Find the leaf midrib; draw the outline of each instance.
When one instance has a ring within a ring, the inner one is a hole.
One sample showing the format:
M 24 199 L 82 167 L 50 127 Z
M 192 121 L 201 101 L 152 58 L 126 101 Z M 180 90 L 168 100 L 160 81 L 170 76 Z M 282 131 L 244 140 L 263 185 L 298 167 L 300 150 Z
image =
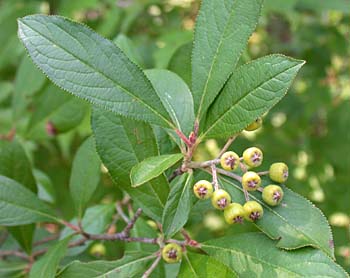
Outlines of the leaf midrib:
M 47 218 L 53 219 L 57 222 L 59 222 L 57 218 L 56 217 L 46 213 L 42 212 L 38 210 L 21 205 L 18 204 L 10 201 L 8 201 L 4 199 L 0 199 L 0 203 L 2 202 L 6 204 L 9 204 L 15 207 L 21 208 L 22 209 L 27 210 L 34 213 L 39 215 L 44 216 Z
M 20 20 L 21 23 L 26 26 L 30 29 L 46 39 L 46 40 L 59 47 L 64 51 L 94 71 L 95 71 L 101 75 L 108 80 L 110 80 L 115 86 L 119 88 L 123 91 L 128 95 L 135 99 L 145 106 L 152 112 L 159 117 L 172 128 L 174 128 L 173 124 L 167 120 L 164 116 L 159 113 L 141 99 L 138 96 L 134 95 L 125 88 L 99 70 L 95 68 L 86 61 L 78 58 L 78 57 L 69 51 L 60 44 L 57 43 L 46 36 L 40 32 L 36 29 L 31 27 L 27 24 L 24 23 L 24 21 Z M 58 25 L 53 23 L 51 24 L 53 24 L 64 32 L 75 40 L 78 40 Z M 153 88 L 153 87 L 150 83 L 150 87 Z M 131 60 L 129 61 L 133 63 Z M 157 95 L 155 91 L 155 95 Z M 161 102 L 159 98 L 160 104 Z M 113 44 L 116 47 L 115 45 Z
M 242 101 L 252 93 L 267 83 L 274 79 L 279 75 L 291 69 L 300 65 L 301 64 L 296 64 L 274 75 L 267 80 L 262 82 L 256 86 L 252 89 L 245 93 L 239 98 L 237 100 L 233 105 L 228 107 L 229 108 L 220 115 L 212 124 L 211 122 L 211 127 L 202 135 L 200 136 L 203 138 L 216 126 L 218 122 L 222 120 L 226 115 L 228 113 L 232 110 L 236 108 L 236 106 L 240 104 L 241 100 Z M 244 66 L 243 64 L 242 68 Z
M 200 117 L 202 106 L 204 99 L 207 94 L 207 89 L 214 65 L 215 63 L 216 65 L 216 60 L 218 55 L 219 49 L 220 49 L 223 42 L 223 38 L 229 24 L 228 23 L 230 20 L 234 12 L 234 7 L 233 7 L 230 12 L 226 23 L 223 31 L 220 37 L 220 40 L 215 52 L 210 68 L 206 82 L 201 99 L 198 110 L 197 115 L 197 117 Z M 234 68 L 235 66 L 231 67 Z

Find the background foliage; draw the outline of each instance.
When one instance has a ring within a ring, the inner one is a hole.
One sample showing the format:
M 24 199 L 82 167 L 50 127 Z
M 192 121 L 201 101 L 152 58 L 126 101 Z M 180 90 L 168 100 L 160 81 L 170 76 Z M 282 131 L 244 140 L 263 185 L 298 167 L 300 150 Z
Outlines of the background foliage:
M 39 198 L 52 204 L 65 219 L 71 219 L 80 208 L 68 193 L 69 184 L 82 177 L 70 175 L 72 167 L 81 160 L 87 159 L 94 161 L 94 156 L 82 148 L 89 143 L 91 110 L 89 106 L 51 84 L 26 55 L 17 37 L 16 18 L 35 13 L 46 13 L 63 15 L 85 23 L 99 33 L 112 40 L 143 69 L 153 68 L 170 69 L 176 72 L 189 84 L 190 80 L 188 54 L 195 19 L 200 1 L 182 0 L 158 1 L 154 0 L 133 1 L 129 0 L 81 0 L 77 1 L 63 0 L 42 1 L 4 0 L 0 4 L 0 133 L 3 138 L 16 134 L 15 144 L 22 144 L 24 151 L 20 152 L 1 146 L 0 159 L 0 173 L 7 176 L 21 171 L 22 177 L 15 179 L 33 191 L 37 183 Z M 258 28 L 252 37 L 240 63 L 276 52 L 306 60 L 307 64 L 302 68 L 287 97 L 265 117 L 263 128 L 254 133 L 246 133 L 236 141 L 236 152 L 242 152 L 246 146 L 256 144 L 264 150 L 267 165 L 277 160 L 285 161 L 290 167 L 292 175 L 288 183 L 294 191 L 306 196 L 320 207 L 332 224 L 338 262 L 350 272 L 350 194 L 348 173 L 350 168 L 350 48 L 350 2 L 346 0 L 320 1 L 311 0 L 266 0 Z M 108 174 L 102 168 L 100 180 L 85 180 L 97 188 L 86 214 L 90 216 L 90 232 L 100 232 L 112 216 L 111 203 L 122 196 L 113 184 Z M 210 211 L 197 204 L 192 211 L 192 217 L 186 228 L 198 242 L 225 235 L 234 235 L 243 231 L 255 231 L 254 226 L 246 224 L 235 229 L 229 228 L 215 211 Z M 198 160 L 210 159 L 216 155 L 224 141 L 207 140 L 195 155 Z M 21 239 L 21 233 L 26 234 L 34 232 L 30 226 L 9 236 L 5 230 L 1 230 L 0 249 L 14 249 L 17 244 L 13 237 Z M 71 248 L 68 253 L 82 260 L 94 258 L 90 246 Z M 123 256 L 124 243 L 107 244 L 106 260 Z M 42 238 L 55 231 L 56 226 L 50 225 L 36 230 L 34 240 Z M 30 242 L 19 241 L 24 250 L 30 248 Z M 6 164 L 9 157 L 16 161 L 10 169 Z M 161 153 L 169 153 L 173 147 L 170 143 Z M 104 215 L 97 223 L 93 221 L 95 215 Z M 22 268 L 20 264 L 14 263 L 13 272 Z M 64 252 L 64 246 L 55 246 L 58 252 Z M 33 175 L 26 167 L 34 167 Z M 152 80 L 152 70 L 146 75 Z M 88 169 L 89 172 L 96 173 L 97 169 Z M 144 221 L 144 227 L 152 228 Z

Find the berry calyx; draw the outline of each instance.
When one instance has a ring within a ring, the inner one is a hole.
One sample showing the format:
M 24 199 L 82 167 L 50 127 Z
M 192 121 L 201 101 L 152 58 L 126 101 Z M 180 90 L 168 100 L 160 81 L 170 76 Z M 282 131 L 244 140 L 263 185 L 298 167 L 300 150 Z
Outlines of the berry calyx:
M 176 263 L 181 260 L 182 256 L 182 250 L 181 246 L 175 243 L 168 243 L 162 250 L 162 258 L 168 263 Z
M 232 203 L 226 207 L 224 211 L 224 216 L 225 220 L 228 224 L 243 223 L 244 218 L 245 216 L 245 212 L 242 205 L 238 203 Z
M 242 177 L 242 187 L 248 191 L 253 191 L 257 190 L 260 186 L 261 184 L 261 180 L 260 176 L 256 173 L 252 171 L 247 171 Z
M 258 202 L 254 201 L 247 201 L 243 206 L 245 213 L 245 219 L 251 222 L 253 222 L 259 220 L 263 215 L 263 209 L 261 205 Z
M 221 157 L 220 161 L 221 167 L 225 170 L 235 170 L 239 165 L 240 159 L 238 155 L 235 152 L 231 151 L 227 151 L 229 152 L 225 152 Z
M 261 127 L 263 122 L 262 118 L 260 117 L 258 118 L 244 129 L 247 131 L 253 131 Z
M 216 208 L 220 210 L 224 210 L 231 202 L 231 197 L 229 194 L 229 193 L 222 189 L 215 190 L 211 198 L 212 205 Z
M 267 185 L 263 190 L 262 194 L 262 198 L 264 201 L 266 203 L 271 206 L 276 206 L 282 201 L 284 194 L 284 193 L 281 187 L 276 185 Z
M 196 197 L 203 200 L 207 199 L 211 197 L 213 193 L 213 188 L 212 184 L 208 181 L 204 180 L 199 180 L 193 187 L 193 191 Z
M 257 167 L 261 165 L 263 160 L 263 155 L 262 151 L 258 148 L 254 147 L 253 147 L 246 149 L 243 153 L 243 160 L 247 166 L 248 165 L 250 167 Z
M 288 178 L 289 173 L 288 166 L 284 163 L 280 162 L 278 163 L 274 163 L 270 166 L 269 173 L 270 179 L 276 182 L 280 183 L 284 183 Z

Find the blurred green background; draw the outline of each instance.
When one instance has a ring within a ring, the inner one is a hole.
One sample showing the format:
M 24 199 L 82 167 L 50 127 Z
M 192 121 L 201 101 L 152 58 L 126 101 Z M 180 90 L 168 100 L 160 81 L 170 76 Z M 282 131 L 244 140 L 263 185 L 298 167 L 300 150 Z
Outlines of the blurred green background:
M 271 53 L 281 53 L 307 61 L 285 99 L 265 116 L 263 128 L 255 132 L 243 133 L 232 148 L 240 153 L 249 146 L 256 145 L 264 151 L 265 165 L 278 161 L 285 161 L 291 168 L 291 177 L 287 185 L 297 192 L 313 201 L 324 213 L 330 221 L 334 234 L 337 259 L 346 270 L 350 272 L 350 180 L 349 176 L 350 168 L 350 0 L 266 0 L 262 16 L 256 32 L 252 36 L 240 63 Z M 67 190 L 72 160 L 77 148 L 85 137 L 91 133 L 89 125 L 90 109 L 88 105 L 53 86 L 28 58 L 17 37 L 17 18 L 28 14 L 39 13 L 63 15 L 85 23 L 102 35 L 114 41 L 142 68 L 167 68 L 179 74 L 186 82 L 190 83 L 190 53 L 194 22 L 200 2 L 193 0 L 74 0 L 31 1 L 27 0 L 1 0 L 0 6 L 0 133 L 2 138 L 8 138 L 14 135 L 24 146 L 36 170 L 35 175 L 41 184 L 40 197 L 54 204 L 66 218 L 73 217 L 73 206 Z M 208 206 L 202 203 L 194 208 L 192 220 L 187 226 L 194 238 L 200 240 L 220 235 L 254 229 L 249 224 L 236 228 L 226 226 L 221 217 L 208 210 Z M 108 202 L 121 196 L 109 179 L 105 174 L 92 203 Z M 213 158 L 223 143 L 211 140 L 201 145 L 196 155 L 197 159 Z M 119 251 L 109 246 L 109 258 L 118 257 Z

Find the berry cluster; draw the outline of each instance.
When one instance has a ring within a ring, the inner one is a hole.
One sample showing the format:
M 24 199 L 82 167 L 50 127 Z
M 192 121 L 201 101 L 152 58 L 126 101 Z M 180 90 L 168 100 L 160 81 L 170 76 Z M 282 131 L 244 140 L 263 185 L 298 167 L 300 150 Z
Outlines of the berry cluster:
M 263 161 L 263 152 L 258 148 L 252 147 L 244 150 L 242 157 L 232 151 L 225 152 L 220 158 L 220 165 L 224 171 L 234 171 L 240 167 L 243 172 L 242 178 L 237 175 L 238 179 L 241 183 L 247 201 L 243 205 L 233 202 L 228 192 L 219 188 L 216 178 L 216 173 L 213 172 L 217 168 L 212 169 L 213 183 L 206 180 L 201 180 L 194 184 L 193 190 L 196 197 L 203 200 L 211 198 L 212 205 L 217 209 L 224 211 L 224 218 L 228 224 L 241 223 L 245 220 L 252 222 L 259 220 L 263 215 L 263 208 L 258 202 L 249 200 L 249 196 L 247 192 L 252 191 L 257 191 L 262 192 L 262 198 L 264 202 L 271 206 L 276 206 L 281 203 L 284 194 L 282 189 L 279 185 L 271 184 L 263 188 L 261 186 L 261 175 L 268 174 L 271 180 L 277 183 L 285 183 L 288 177 L 288 167 L 284 162 L 274 163 L 270 166 L 269 171 L 259 173 L 251 170 L 260 166 Z M 253 130 L 261 126 L 261 120 L 259 119 L 246 128 L 246 130 Z

